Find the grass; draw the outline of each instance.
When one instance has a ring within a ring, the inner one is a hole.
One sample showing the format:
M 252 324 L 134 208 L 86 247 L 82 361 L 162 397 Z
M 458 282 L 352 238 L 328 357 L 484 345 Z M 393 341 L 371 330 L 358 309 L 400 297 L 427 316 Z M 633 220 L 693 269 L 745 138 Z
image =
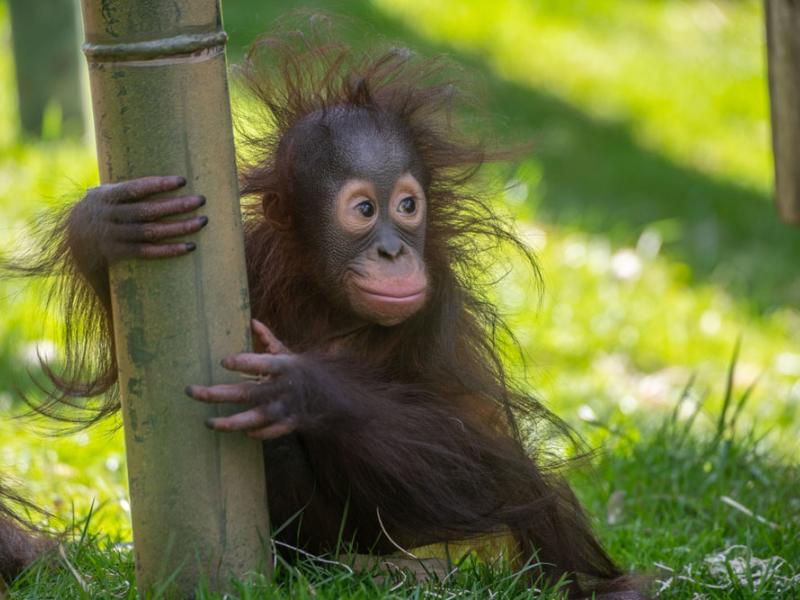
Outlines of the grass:
M 523 346 L 530 383 L 551 407 L 602 449 L 591 473 L 575 473 L 575 484 L 613 555 L 626 566 L 652 572 L 661 582 L 673 578 L 661 597 L 790 598 L 800 594 L 798 439 L 800 395 L 800 270 L 800 232 L 779 223 L 772 206 L 761 3 L 753 0 L 653 0 L 648 2 L 505 0 L 455 3 L 388 0 L 341 0 L 332 8 L 363 21 L 360 27 L 431 53 L 446 52 L 478 83 L 499 140 L 534 140 L 534 150 L 516 164 L 491 171 L 508 190 L 498 198 L 537 251 L 547 285 L 541 298 L 523 273 L 513 273 L 498 284 L 497 296 Z M 122 436 L 106 428 L 55 439 L 42 436 L 36 424 L 9 420 L 19 409 L 15 389 L 30 390 L 28 374 L 35 351 L 57 351 L 58 323 L 41 312 L 42 289 L 0 280 L 0 471 L 16 478 L 31 497 L 67 522 L 94 512 L 82 538 L 67 546 L 67 560 L 76 570 L 37 568 L 15 587 L 14 598 L 122 596 L 132 595 L 132 555 L 116 542 L 130 540 Z M 25 242 L 26 225 L 45 204 L 73 199 L 98 180 L 91 146 L 78 140 L 25 141 L 16 134 L 13 71 L 9 52 L 0 52 L 0 246 L 4 251 Z M 513 597 L 507 573 L 471 572 L 448 587 L 384 584 L 312 561 L 298 569 L 278 568 L 277 588 L 253 583 L 240 597 L 374 598 L 470 595 Z M 225 0 L 232 61 L 277 14 L 296 4 Z M 6 3 L 0 0 L 0 48 L 10 48 Z M 743 344 L 728 386 L 732 354 L 738 338 Z M 744 394 L 747 398 L 733 428 L 729 422 Z M 765 567 L 769 577 L 754 577 Z
M 796 494 L 800 480 L 797 468 L 778 461 L 753 434 L 732 435 L 730 427 L 734 402 L 718 428 L 710 434 L 693 431 L 692 423 L 675 416 L 646 431 L 624 426 L 605 436 L 606 446 L 594 469 L 573 478 L 580 495 L 595 518 L 597 528 L 623 566 L 647 570 L 662 598 L 680 599 L 699 596 L 712 599 L 795 598 L 800 590 L 800 522 L 797 518 L 800 501 Z M 278 561 L 273 584 L 257 576 L 245 583 L 235 583 L 236 598 L 444 598 L 467 597 L 524 598 L 530 594 L 511 570 L 477 564 L 443 584 L 434 580 L 413 584 L 410 574 L 376 578 L 377 572 L 353 573 L 348 564 L 309 558 L 292 567 Z M 79 525 L 57 569 L 42 563 L 30 570 L 12 587 L 13 598 L 133 597 L 133 558 L 127 546 L 116 545 L 118 538 L 93 532 Z M 558 588 L 542 590 L 544 598 L 559 598 Z M 197 598 L 219 598 L 223 596 L 201 590 Z

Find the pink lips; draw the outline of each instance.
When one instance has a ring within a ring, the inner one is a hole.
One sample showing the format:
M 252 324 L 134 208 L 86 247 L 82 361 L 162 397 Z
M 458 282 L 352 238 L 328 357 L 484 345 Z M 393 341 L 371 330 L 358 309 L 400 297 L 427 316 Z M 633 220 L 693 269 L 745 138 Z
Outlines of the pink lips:
M 409 290 L 399 287 L 395 289 L 391 286 L 380 289 L 370 289 L 362 286 L 358 286 L 361 291 L 366 295 L 371 297 L 380 302 L 388 304 L 395 304 L 399 305 L 415 303 L 423 299 L 426 291 L 425 287 L 419 288 L 415 290 Z
M 423 277 L 398 277 L 394 278 L 385 278 L 380 281 L 380 285 L 368 285 L 375 282 L 370 282 L 366 285 L 360 285 L 355 281 L 356 297 L 352 299 L 357 310 L 369 320 L 387 326 L 396 325 L 415 313 L 424 305 L 428 292 L 427 280 Z

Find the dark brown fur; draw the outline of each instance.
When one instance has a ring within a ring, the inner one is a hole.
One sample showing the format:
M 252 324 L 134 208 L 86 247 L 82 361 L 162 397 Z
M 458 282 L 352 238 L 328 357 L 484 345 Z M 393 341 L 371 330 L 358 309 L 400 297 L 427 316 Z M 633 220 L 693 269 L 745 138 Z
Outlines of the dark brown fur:
M 552 437 L 572 439 L 568 429 L 536 400 L 509 381 L 501 354 L 501 339 L 512 339 L 495 307 L 487 300 L 486 251 L 509 245 L 520 251 L 536 269 L 528 250 L 471 185 L 481 165 L 502 155 L 462 136 L 455 103 L 461 97 L 440 60 L 422 60 L 403 48 L 361 55 L 329 37 L 294 32 L 261 40 L 251 51 L 244 72 L 270 133 L 248 134 L 242 181 L 245 209 L 246 250 L 253 316 L 266 323 L 293 351 L 313 357 L 306 383 L 309 394 L 339 408 L 338 416 L 279 440 L 266 443 L 271 516 L 277 526 L 305 506 L 301 524 L 284 529 L 282 538 L 316 552 L 333 549 L 345 513 L 344 534 L 362 548 L 388 553 L 396 549 L 382 534 L 377 513 L 393 539 L 405 547 L 512 531 L 521 561 L 537 554 L 543 574 L 554 580 L 565 573 L 573 577 L 572 594 L 630 589 L 630 582 L 609 557 L 592 532 L 585 515 L 560 472 L 565 463 L 548 451 Z M 288 146 L 296 124 L 309 114 L 340 106 L 356 106 L 391 115 L 406 127 L 427 169 L 429 209 L 425 259 L 431 280 L 431 294 L 424 310 L 395 327 L 368 326 L 334 341 L 339 314 L 315 275 L 316 261 L 295 226 Z M 48 372 L 55 389 L 40 412 L 75 421 L 75 399 L 106 396 L 85 421 L 95 421 L 117 410 L 116 377 L 105 267 L 70 245 L 68 221 L 62 228 L 64 241 L 30 270 L 38 273 L 65 269 L 61 283 L 67 321 L 67 362 L 63 373 Z
M 31 512 L 39 512 L 37 508 L 0 483 L 0 497 L 4 502 L 0 506 L 0 584 L 4 581 L 9 582 L 41 555 L 54 547 L 56 542 L 52 539 L 45 536 L 10 508 L 10 504 L 13 503 Z

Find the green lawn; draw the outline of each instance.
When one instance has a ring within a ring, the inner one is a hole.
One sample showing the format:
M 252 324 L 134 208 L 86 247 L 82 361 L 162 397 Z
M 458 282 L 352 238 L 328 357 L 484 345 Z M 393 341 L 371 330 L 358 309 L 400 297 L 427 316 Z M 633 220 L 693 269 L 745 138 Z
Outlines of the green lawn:
M 302 2 L 303 6 L 323 6 L 362 20 L 356 29 L 399 40 L 427 54 L 445 52 L 462 65 L 481 93 L 494 133 L 504 142 L 533 141 L 533 150 L 515 165 L 493 168 L 489 176 L 509 186 L 498 198 L 537 251 L 546 282 L 543 296 L 522 276 L 513 274 L 499 282 L 496 295 L 525 349 L 528 381 L 555 411 L 580 430 L 599 451 L 595 470 L 575 474 L 575 483 L 615 557 L 625 565 L 671 581 L 661 597 L 788 598 L 800 596 L 800 485 L 797 434 L 800 418 L 800 231 L 779 223 L 771 202 L 771 164 L 760 2 L 748 0 L 549 1 L 515 0 L 436 2 L 413 0 L 342 0 L 336 3 Z M 30 391 L 27 374 L 37 350 L 53 351 L 59 325 L 41 312 L 41 289 L 0 281 L 0 470 L 23 482 L 27 494 L 65 519 L 83 519 L 95 505 L 86 540 L 68 547 L 69 561 L 77 572 L 36 570 L 15 588 L 14 598 L 128 595 L 133 561 L 124 546 L 100 551 L 114 542 L 130 539 L 122 437 L 108 427 L 56 439 L 41 436 L 42 424 L 9 419 L 20 411 L 15 389 Z M 92 147 L 79 141 L 25 142 L 16 135 L 14 87 L 6 3 L 0 0 L 0 249 L 24 245 L 26 226 L 45 205 L 74 199 L 97 179 Z M 449 597 L 461 590 L 518 594 L 508 573 L 489 573 L 479 567 L 445 587 L 416 588 L 349 574 L 346 568 L 311 562 L 299 570 L 280 568 L 277 589 L 254 585 L 241 592 L 241 597 Z M 233 62 L 280 11 L 299 2 L 223 1 Z M 728 395 L 726 383 L 737 337 L 743 341 Z M 729 426 L 738 402 L 754 383 L 733 428 Z

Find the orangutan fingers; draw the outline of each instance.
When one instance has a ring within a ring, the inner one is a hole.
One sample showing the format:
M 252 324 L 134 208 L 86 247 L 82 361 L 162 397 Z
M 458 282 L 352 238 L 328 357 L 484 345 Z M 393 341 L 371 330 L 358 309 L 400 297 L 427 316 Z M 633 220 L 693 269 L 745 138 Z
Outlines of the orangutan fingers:
M 193 234 L 203 228 L 208 222 L 208 216 L 199 216 L 183 220 L 157 223 L 129 224 L 117 224 L 112 226 L 112 236 L 117 240 L 131 242 L 157 242 L 169 238 Z
M 276 380 L 271 378 L 267 380 L 251 380 L 233 384 L 221 384 L 210 386 L 189 385 L 185 389 L 185 393 L 190 397 L 196 400 L 208 403 L 247 403 L 268 404 L 273 403 L 290 389 L 290 384 L 283 380 Z
M 285 373 L 295 361 L 295 355 L 291 354 L 270 354 L 248 353 L 241 353 L 236 355 L 230 356 L 222 360 L 222 366 L 227 369 L 253 375 L 279 375 Z
M 155 259 L 175 257 L 183 255 L 196 250 L 196 244 L 192 242 L 183 242 L 185 243 L 163 244 L 135 243 L 120 243 L 116 244 L 112 247 L 111 258 L 118 260 L 121 259 Z
M 264 428 L 270 426 L 284 417 L 284 411 L 280 402 L 275 404 L 265 405 L 255 407 L 246 411 L 223 417 L 217 417 L 206 420 L 206 426 L 213 430 L 225 432 L 254 430 Z
M 222 432 L 227 432 L 247 430 L 262 428 L 269 425 L 270 421 L 264 413 L 256 409 L 249 410 L 226 417 L 217 417 L 206 420 L 206 426 L 211 429 Z
M 252 391 L 259 383 L 250 381 L 233 384 L 220 384 L 213 386 L 206 386 L 190 385 L 185 388 L 185 393 L 189 396 L 196 400 L 209 403 L 245 403 L 252 400 Z
M 110 220 L 119 223 L 130 223 L 154 221 L 164 217 L 187 213 L 195 210 L 206 204 L 206 198 L 201 195 L 193 195 L 162 199 L 150 200 L 143 202 L 110 205 Z
M 168 192 L 180 188 L 186 184 L 186 178 L 178 176 L 149 176 L 116 183 L 102 185 L 94 189 L 107 202 L 115 204 L 140 200 L 158 193 Z
M 289 418 L 284 420 L 260 429 L 254 429 L 246 432 L 247 436 L 255 439 L 266 440 L 276 439 L 289 434 L 295 431 L 297 427 L 296 419 L 292 418 Z
M 289 351 L 286 347 L 272 332 L 264 323 L 256 319 L 252 319 L 251 324 L 252 330 L 258 339 L 269 353 L 276 354 L 286 353 Z

